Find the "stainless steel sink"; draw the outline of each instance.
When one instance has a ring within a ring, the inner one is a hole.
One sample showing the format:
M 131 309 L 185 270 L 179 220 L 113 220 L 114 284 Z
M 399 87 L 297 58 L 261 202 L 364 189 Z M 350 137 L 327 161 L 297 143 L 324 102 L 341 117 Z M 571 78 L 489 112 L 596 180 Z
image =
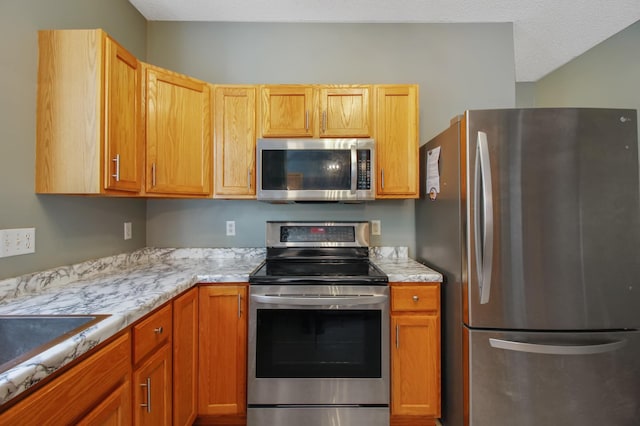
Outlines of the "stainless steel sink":
M 33 316 L 0 316 L 0 373 L 34 356 L 106 318 L 109 315 L 37 315 Z

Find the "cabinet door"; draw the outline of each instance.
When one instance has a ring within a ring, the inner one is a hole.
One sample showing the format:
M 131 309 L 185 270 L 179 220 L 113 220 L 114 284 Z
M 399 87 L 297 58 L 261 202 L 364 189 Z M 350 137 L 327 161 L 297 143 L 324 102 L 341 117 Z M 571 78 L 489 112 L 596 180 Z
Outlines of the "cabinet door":
M 418 87 L 414 85 L 384 85 L 375 87 L 376 105 L 376 148 L 378 177 L 377 182 L 377 198 L 418 198 L 418 148 Z
M 198 361 L 198 288 L 193 288 L 173 301 L 173 419 L 174 426 L 192 425 L 197 415 L 197 405 L 198 385 L 197 381 Z
M 223 415 L 244 414 L 246 410 L 246 349 L 247 345 L 246 286 L 240 285 L 213 285 L 200 287 L 199 300 L 200 326 L 199 411 L 199 415 Z
M 105 398 L 92 410 L 77 423 L 77 426 L 92 426 L 96 425 L 109 426 L 125 426 L 130 424 L 131 420 L 131 395 L 130 382 L 127 380 L 113 391 Z
M 210 90 L 207 84 L 189 77 L 151 66 L 147 66 L 146 77 L 147 168 L 146 189 L 148 193 L 198 195 L 207 195 L 211 193 L 211 143 Z
M 215 186 L 214 197 L 223 198 L 255 198 L 255 153 L 256 133 L 255 129 L 256 121 L 256 87 L 246 86 L 215 86 L 214 91 L 214 136 Z
M 439 315 L 392 315 L 392 351 L 391 358 L 392 366 L 391 415 L 411 415 L 440 417 L 440 330 Z
M 261 91 L 262 104 L 261 102 L 262 137 L 312 137 L 314 133 L 314 126 L 317 122 L 316 117 L 316 102 L 314 97 L 315 93 L 311 86 L 281 85 L 277 86 L 262 86 Z
M 319 133 L 320 137 L 367 137 L 371 136 L 370 123 L 371 112 L 369 100 L 370 86 L 355 86 L 350 88 L 342 87 L 332 87 L 320 88 L 320 128 Z
M 106 36 L 105 47 L 105 83 L 104 87 L 105 97 L 105 125 L 104 129 L 105 151 L 104 181 L 106 189 L 140 192 L 142 186 L 143 160 L 144 155 L 141 125 L 142 121 L 141 108 L 141 68 L 136 58 L 110 38 Z
M 163 425 L 170 426 L 172 421 L 172 378 L 171 355 L 171 344 L 165 344 L 154 353 L 134 371 L 133 377 L 134 425 L 141 425 L 158 426 Z

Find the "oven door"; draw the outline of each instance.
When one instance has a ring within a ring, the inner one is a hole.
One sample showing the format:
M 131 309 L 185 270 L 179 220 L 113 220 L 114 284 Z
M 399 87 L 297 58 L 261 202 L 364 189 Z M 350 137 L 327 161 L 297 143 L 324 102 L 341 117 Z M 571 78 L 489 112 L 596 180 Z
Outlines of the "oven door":
M 248 379 L 248 405 L 389 405 L 389 321 L 388 286 L 261 286 L 250 287 Z

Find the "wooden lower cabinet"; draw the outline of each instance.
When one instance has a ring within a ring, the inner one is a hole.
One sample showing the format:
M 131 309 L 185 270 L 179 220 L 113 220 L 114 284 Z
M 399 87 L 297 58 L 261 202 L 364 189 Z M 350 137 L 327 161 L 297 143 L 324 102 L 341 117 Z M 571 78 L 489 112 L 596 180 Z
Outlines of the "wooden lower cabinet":
M 131 395 L 130 382 L 126 381 L 119 386 L 105 398 L 92 410 L 77 423 L 77 426 L 89 426 L 93 425 L 114 426 L 125 426 L 130 424 L 131 420 Z
M 171 346 L 167 343 L 155 351 L 135 370 L 133 376 L 134 392 L 134 425 L 140 425 L 159 426 L 172 424 L 172 379 L 171 356 Z
M 223 285 L 200 286 L 199 303 L 199 398 L 198 411 L 202 421 L 218 416 L 226 416 L 230 424 L 246 415 L 247 314 L 247 283 L 232 283 Z
M 131 423 L 131 397 L 130 388 L 131 366 L 131 341 L 128 332 L 122 334 L 90 356 L 52 380 L 0 414 L 0 425 L 8 425 L 37 426 L 67 424 L 95 424 L 126 425 Z
M 192 425 L 197 416 L 198 374 L 198 287 L 187 291 L 173 301 L 173 425 L 178 426 Z
M 156 426 L 172 424 L 172 335 L 173 326 L 172 304 L 168 303 L 148 315 L 133 325 L 133 359 L 134 363 L 133 378 L 133 420 L 135 425 L 152 425 Z
M 435 425 L 435 419 L 440 417 L 441 386 L 440 329 L 440 292 L 438 283 L 415 284 L 393 283 L 391 287 L 391 382 L 391 425 Z

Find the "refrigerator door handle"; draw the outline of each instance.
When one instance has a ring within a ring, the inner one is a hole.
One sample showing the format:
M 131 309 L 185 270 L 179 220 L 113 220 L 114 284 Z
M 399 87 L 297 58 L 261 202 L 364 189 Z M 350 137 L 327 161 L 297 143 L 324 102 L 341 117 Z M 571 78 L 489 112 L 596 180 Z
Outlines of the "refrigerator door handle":
M 623 347 L 627 344 L 627 340 L 622 340 L 600 344 L 586 345 L 552 345 L 528 343 L 490 338 L 489 340 L 491 347 L 502 349 L 521 352 L 558 355 L 583 355 L 596 354 L 610 352 L 617 350 Z
M 478 132 L 476 158 L 475 167 L 474 208 L 476 262 L 477 276 L 480 293 L 480 304 L 488 304 L 490 297 L 493 257 L 493 204 L 491 170 L 491 166 L 488 147 L 487 136 L 485 132 Z M 482 226 L 482 245 L 480 248 L 480 240 L 478 231 L 480 224 L 480 211 L 478 207 L 480 196 L 480 181 L 482 181 L 482 210 L 483 215 Z

